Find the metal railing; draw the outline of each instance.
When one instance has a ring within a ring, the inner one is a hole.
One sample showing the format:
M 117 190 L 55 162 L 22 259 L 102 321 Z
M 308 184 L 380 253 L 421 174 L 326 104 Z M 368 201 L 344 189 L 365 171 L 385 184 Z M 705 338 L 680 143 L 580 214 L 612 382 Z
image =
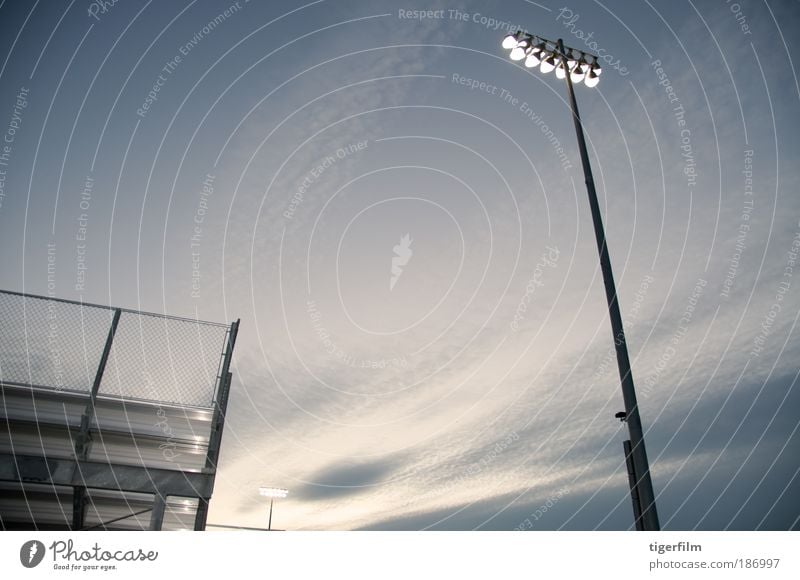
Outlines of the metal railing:
M 230 329 L 227 325 L 0 290 L 0 383 L 90 394 L 97 381 L 97 396 L 149 401 L 208 408 L 213 407 L 227 348 Z

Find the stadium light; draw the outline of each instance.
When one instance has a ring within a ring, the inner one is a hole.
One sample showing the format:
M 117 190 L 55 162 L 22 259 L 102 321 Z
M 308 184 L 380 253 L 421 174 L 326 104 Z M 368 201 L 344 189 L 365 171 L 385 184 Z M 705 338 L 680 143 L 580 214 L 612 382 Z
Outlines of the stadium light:
M 271 531 L 271 524 L 274 499 L 279 498 L 286 498 L 289 492 L 287 489 L 270 487 L 259 487 L 259 495 L 270 498 L 270 506 L 268 526 L 268 531 Z
M 564 49 L 562 41 L 553 42 L 538 36 L 534 36 L 522 31 L 504 36 L 502 43 L 503 48 L 510 51 L 509 57 L 514 61 L 524 61 L 524 65 L 529 68 L 540 66 L 541 73 L 547 73 L 555 70 L 558 79 L 565 79 L 568 75 L 573 85 L 585 81 L 586 85 L 592 87 L 597 85 L 602 70 L 595 55 L 573 48 Z
M 259 487 L 259 493 L 261 496 L 273 498 L 285 498 L 288 494 L 288 490 L 279 488 L 263 487 Z
M 601 71 L 597 56 L 574 48 L 565 48 L 561 38 L 555 42 L 520 31 L 506 36 L 502 42 L 503 49 L 510 50 L 510 58 L 515 61 L 526 59 L 524 64 L 530 68 L 539 63 L 541 73 L 547 73 L 555 69 L 557 78 L 565 80 L 582 163 L 589 200 L 615 346 L 625 410 L 625 421 L 628 427 L 630 439 L 624 446 L 637 529 L 652 531 L 660 529 L 649 465 L 646 453 L 643 432 L 615 284 L 601 215 L 573 85 L 582 82 L 590 88 L 598 84 Z

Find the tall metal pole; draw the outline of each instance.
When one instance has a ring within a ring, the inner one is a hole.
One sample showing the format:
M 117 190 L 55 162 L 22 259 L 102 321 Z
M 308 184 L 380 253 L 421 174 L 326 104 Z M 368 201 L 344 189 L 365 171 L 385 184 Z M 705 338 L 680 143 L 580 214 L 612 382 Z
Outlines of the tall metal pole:
M 581 121 L 570 75 L 562 39 L 558 39 L 557 43 L 559 56 L 566 71 L 566 81 L 591 210 L 613 335 L 629 434 L 631 445 L 631 454 L 636 474 L 641 476 L 634 491 L 638 491 L 642 512 L 642 526 L 645 531 L 655 531 L 660 529 L 650 471 L 644 443 L 643 433 L 620 311 L 604 229 L 587 150 Z
M 271 498 L 270 503 L 269 519 L 268 524 L 268 531 L 271 531 L 271 522 L 272 518 L 273 506 L 274 498 Z

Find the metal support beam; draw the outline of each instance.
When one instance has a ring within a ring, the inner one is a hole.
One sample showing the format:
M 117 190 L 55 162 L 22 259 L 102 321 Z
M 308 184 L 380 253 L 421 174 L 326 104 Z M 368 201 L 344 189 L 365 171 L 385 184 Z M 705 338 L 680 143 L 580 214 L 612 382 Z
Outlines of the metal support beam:
M 220 380 L 219 397 L 215 404 L 214 418 L 212 420 L 212 430 L 210 435 L 205 467 L 209 469 L 216 469 L 219 456 L 227 406 L 229 392 L 232 379 L 232 373 L 226 372 L 224 380 Z
M 121 315 L 121 309 L 115 309 L 101 358 L 98 365 L 87 405 L 81 419 L 79 431 L 75 441 L 75 456 L 77 460 L 84 460 L 88 458 L 91 442 L 90 425 L 95 413 L 95 405 L 100 386 Z M 73 530 L 81 530 L 84 526 L 86 491 L 85 487 L 80 485 L 73 488 Z
M 149 531 L 160 531 L 162 528 L 163 519 L 165 510 L 166 498 L 158 494 L 154 494 L 153 505 L 149 527 Z
M 197 531 L 204 531 L 206 527 L 207 518 L 208 514 L 209 498 L 198 498 L 198 505 L 195 517 L 194 530 Z
M 206 460 L 206 468 L 216 468 L 221 442 L 232 376 L 230 369 L 233 351 L 238 334 L 240 320 L 236 319 L 231 325 L 228 335 L 226 347 L 218 379 L 219 384 L 216 395 L 214 415 L 212 422 L 212 432 L 210 436 Z
M 75 486 L 73 489 L 73 510 L 72 531 L 80 530 L 84 527 L 86 496 L 86 489 L 82 486 Z
M 211 489 L 208 496 L 200 497 L 193 530 L 200 531 L 205 529 L 209 503 L 218 461 L 232 377 L 230 370 L 233 351 L 238 333 L 240 321 L 237 319 L 230 327 L 220 372 L 219 383 L 216 396 L 214 413 L 205 466 L 207 471 L 213 474 L 211 478 Z
M 121 309 L 115 309 L 114 313 L 105 344 L 96 372 L 91 391 L 89 401 L 81 418 L 80 431 L 75 444 L 75 455 L 77 460 L 86 460 L 88 456 L 91 439 L 89 431 L 90 424 L 95 412 L 95 404 L 107 362 L 110 355 L 114 337 L 121 317 Z

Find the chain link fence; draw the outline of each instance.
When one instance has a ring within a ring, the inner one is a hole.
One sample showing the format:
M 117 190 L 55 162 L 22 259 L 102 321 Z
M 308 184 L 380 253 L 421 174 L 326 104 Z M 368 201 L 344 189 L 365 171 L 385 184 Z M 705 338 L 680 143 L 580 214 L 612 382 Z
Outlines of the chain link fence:
M 212 407 L 230 328 L 226 325 L 120 309 L 120 317 L 97 395 L 134 400 L 145 400 L 189 406 Z M 0 291 L 0 383 L 85 393 L 91 392 L 116 310 L 110 307 L 77 303 L 53 298 Z

